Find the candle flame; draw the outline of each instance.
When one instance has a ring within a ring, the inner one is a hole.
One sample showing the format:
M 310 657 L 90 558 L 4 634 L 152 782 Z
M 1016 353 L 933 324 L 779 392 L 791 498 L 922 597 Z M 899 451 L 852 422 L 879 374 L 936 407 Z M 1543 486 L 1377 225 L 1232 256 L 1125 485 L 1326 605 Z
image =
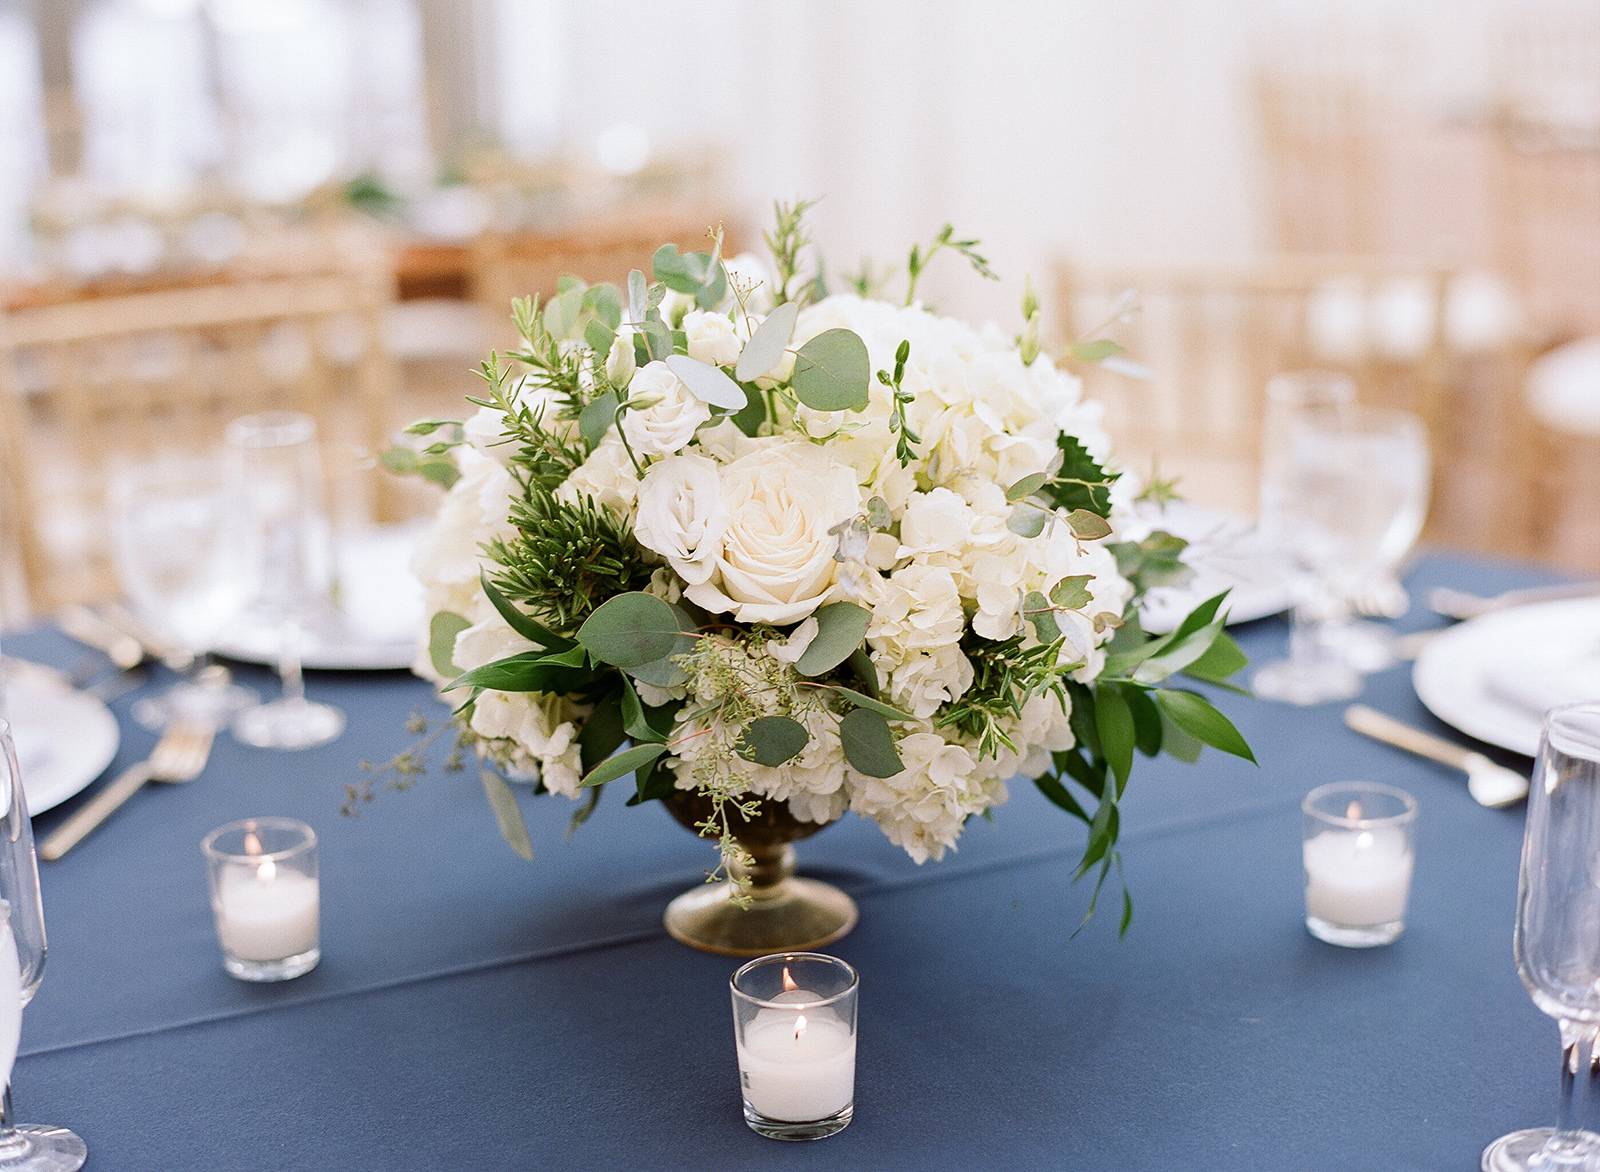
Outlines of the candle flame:
M 787 966 L 782 969 L 782 986 L 784 992 L 790 992 L 798 990 L 799 986 L 793 979 Z
M 261 843 L 257 835 L 252 831 L 246 833 L 243 840 L 244 852 L 248 855 L 257 855 L 262 853 L 262 848 Z
M 794 1034 L 795 1039 L 797 1043 L 805 1031 L 807 1026 L 807 1020 L 804 1014 L 798 1014 L 796 1020 Z
M 1358 800 L 1352 800 L 1349 804 L 1346 811 L 1346 818 L 1353 820 L 1359 820 L 1362 815 L 1361 805 Z
M 1359 850 L 1364 850 L 1370 848 L 1373 843 L 1373 835 L 1367 831 L 1363 831 L 1358 834 L 1355 847 Z
M 276 869 L 275 862 L 270 858 L 266 858 L 259 866 L 256 873 L 258 881 L 265 883 L 271 882 L 275 879 Z

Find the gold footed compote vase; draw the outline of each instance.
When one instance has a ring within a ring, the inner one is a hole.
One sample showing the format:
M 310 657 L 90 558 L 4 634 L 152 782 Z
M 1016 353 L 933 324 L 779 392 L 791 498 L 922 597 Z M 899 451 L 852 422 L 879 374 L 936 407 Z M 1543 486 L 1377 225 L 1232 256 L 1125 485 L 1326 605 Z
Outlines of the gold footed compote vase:
M 812 951 L 844 936 L 854 928 L 860 916 L 854 899 L 828 883 L 796 876 L 794 842 L 815 834 L 829 824 L 806 823 L 794 818 L 782 803 L 762 802 L 758 813 L 735 832 L 738 840 L 754 860 L 750 866 L 737 868 L 736 876 L 748 883 L 749 904 L 743 907 L 731 901 L 729 882 L 703 883 L 671 900 L 662 918 L 671 937 L 698 950 L 731 956 L 754 957 L 780 952 Z M 664 801 L 675 820 L 692 831 L 711 814 L 711 803 L 698 793 L 680 792 Z

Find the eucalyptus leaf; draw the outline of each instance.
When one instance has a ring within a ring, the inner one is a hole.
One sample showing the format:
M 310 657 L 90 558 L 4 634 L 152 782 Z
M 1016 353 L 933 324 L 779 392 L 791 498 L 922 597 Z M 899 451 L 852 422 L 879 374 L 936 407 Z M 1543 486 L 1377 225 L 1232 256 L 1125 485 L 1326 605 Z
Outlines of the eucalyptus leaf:
M 453 662 L 454 648 L 457 636 L 471 625 L 469 620 L 454 612 L 442 611 L 433 615 L 429 627 L 429 657 L 435 671 L 443 678 L 450 679 L 462 674 Z
M 836 602 L 822 607 L 814 613 L 819 626 L 817 632 L 795 665 L 796 672 L 807 677 L 819 676 L 838 666 L 863 644 L 871 614 L 864 608 L 849 602 Z
M 671 604 L 670 608 L 676 620 L 678 633 L 669 652 L 661 658 L 626 669 L 627 673 L 638 681 L 660 688 L 671 688 L 687 683 L 689 673 L 675 660 L 693 649 L 693 633 L 696 628 L 696 620 L 679 604 Z
M 642 271 L 635 268 L 629 272 L 627 282 L 628 307 L 627 320 L 635 324 L 643 323 L 647 310 L 646 300 L 647 296 L 646 280 Z
M 498 774 L 486 769 L 480 772 L 480 780 L 503 839 L 523 859 L 531 861 L 533 857 L 532 843 L 516 795 L 509 785 Z
M 1081 540 L 1096 540 L 1109 536 L 1113 530 L 1105 518 L 1096 513 L 1086 509 L 1074 509 L 1067 515 L 1067 522 L 1074 535 Z
M 580 435 L 591 447 L 598 446 L 615 421 L 619 400 L 617 392 L 609 390 L 590 401 L 580 413 L 578 423 Z
M 1049 515 L 1045 511 L 1027 503 L 1020 503 L 1013 509 L 1006 522 L 1008 530 L 1022 537 L 1031 538 L 1039 536 L 1043 531 Z
M 609 354 L 616 336 L 614 328 L 597 318 L 592 318 L 585 323 L 583 332 L 584 340 L 591 350 L 603 360 Z
M 544 308 L 543 317 L 546 330 L 559 341 L 574 338 L 583 307 L 583 293 L 575 286 L 550 299 Z
M 775 308 L 756 329 L 740 354 L 735 369 L 735 376 L 742 381 L 752 381 L 770 372 L 781 362 L 797 321 L 799 310 L 799 303 L 789 302 Z
M 626 669 L 633 668 L 662 659 L 672 652 L 677 642 L 679 627 L 677 616 L 667 603 L 647 593 L 636 591 L 614 596 L 592 612 L 579 629 L 577 639 L 596 660 Z
M 697 398 L 710 405 L 737 412 L 747 407 L 747 398 L 743 389 L 720 368 L 681 354 L 672 354 L 665 359 L 666 365 L 689 389 Z
M 870 360 L 865 344 L 852 330 L 836 328 L 824 332 L 806 342 L 797 353 L 794 373 L 791 381 L 795 393 L 802 403 L 816 410 L 861 410 L 867 406 L 870 375 Z
M 581 788 L 600 785 L 634 772 L 644 765 L 667 752 L 667 745 L 652 743 L 634 746 L 602 761 L 585 775 L 580 784 Z
M 1049 478 L 1046 473 L 1040 472 L 1022 478 L 1014 483 L 1007 489 L 1006 496 L 1008 501 L 1013 502 L 1024 500 L 1038 492 L 1044 485 Z
M 790 717 L 774 715 L 757 718 L 743 729 L 737 750 L 740 756 L 764 766 L 776 767 L 794 758 L 804 749 L 810 738 L 805 726 Z
M 1023 608 L 1025 617 L 1033 626 L 1036 636 L 1041 643 L 1052 643 L 1061 636 L 1060 628 L 1053 613 L 1050 601 L 1040 591 L 1029 591 L 1024 598 Z
M 839 729 L 842 747 L 846 758 L 857 771 L 870 777 L 887 778 L 900 773 L 905 767 L 896 750 L 893 735 L 883 715 L 864 707 L 857 707 L 842 718 Z
M 1093 575 L 1072 575 L 1062 579 L 1051 589 L 1049 597 L 1054 606 L 1067 610 L 1082 610 L 1091 603 L 1092 597 L 1087 587 Z

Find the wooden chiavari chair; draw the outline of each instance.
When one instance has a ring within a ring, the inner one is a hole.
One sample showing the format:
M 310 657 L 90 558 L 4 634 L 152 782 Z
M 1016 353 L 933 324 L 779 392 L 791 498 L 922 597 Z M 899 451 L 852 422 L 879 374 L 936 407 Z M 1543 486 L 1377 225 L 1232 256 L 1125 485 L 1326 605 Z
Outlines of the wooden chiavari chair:
M 629 270 L 637 268 L 650 275 L 653 252 L 664 242 L 674 242 L 687 251 L 709 249 L 708 231 L 712 228 L 713 217 L 699 218 L 687 214 L 664 218 L 629 218 L 552 233 L 487 233 L 475 243 L 471 282 L 473 299 L 499 321 L 507 321 L 512 298 L 536 294 L 547 297 L 555 292 L 562 275 L 578 275 L 590 283 L 609 282 L 624 286 Z M 724 252 L 730 251 L 731 234 L 725 230 Z
M 274 407 L 306 411 L 318 418 L 325 439 L 354 439 L 368 449 L 380 449 L 398 422 L 390 403 L 394 378 L 382 341 L 382 315 L 393 294 L 388 276 L 361 272 L 242 282 L 49 306 L 0 316 L 0 450 L 12 547 L 18 552 L 30 601 L 37 610 L 105 594 L 110 584 L 104 498 L 108 472 L 118 461 L 215 446 L 229 418 Z
M 1436 453 L 1454 445 L 1446 399 L 1451 389 L 1451 357 L 1446 336 L 1448 272 L 1423 266 L 1286 257 L 1256 265 L 1092 271 L 1058 268 L 1057 294 L 1064 339 L 1081 339 L 1097 329 L 1126 290 L 1137 292 L 1137 311 L 1103 331 L 1151 374 L 1147 382 L 1127 377 L 1112 366 L 1088 367 L 1084 374 L 1089 393 L 1105 404 L 1107 426 L 1136 470 L 1159 452 L 1162 474 L 1180 476 L 1187 496 L 1244 511 L 1254 511 L 1265 385 L 1276 372 L 1314 367 L 1348 372 L 1367 401 L 1415 409 L 1429 425 Z M 1398 291 L 1401 312 L 1386 311 Z

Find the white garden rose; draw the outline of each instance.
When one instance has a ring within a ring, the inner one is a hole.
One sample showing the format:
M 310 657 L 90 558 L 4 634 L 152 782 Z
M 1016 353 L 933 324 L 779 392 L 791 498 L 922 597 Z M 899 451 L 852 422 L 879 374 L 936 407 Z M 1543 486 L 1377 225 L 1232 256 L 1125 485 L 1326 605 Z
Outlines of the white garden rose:
M 712 574 L 729 518 L 715 461 L 693 453 L 657 459 L 647 470 L 639 485 L 634 532 L 639 543 L 666 559 L 674 572 L 690 586 L 705 582 Z
M 710 409 L 661 361 L 652 361 L 635 373 L 628 385 L 629 401 L 639 403 L 624 412 L 620 424 L 624 435 L 638 457 L 669 455 L 680 450 L 694 437 L 695 430 L 710 419 Z
M 722 469 L 723 500 L 728 512 L 727 526 L 710 580 L 687 587 L 686 597 L 709 612 L 731 614 L 739 623 L 794 624 L 809 615 L 826 599 L 835 580 L 837 537 L 828 530 L 859 513 L 864 506 L 852 469 L 833 460 L 824 449 L 805 443 L 788 442 L 757 448 Z
M 734 366 L 748 337 L 741 335 L 727 314 L 704 311 L 691 311 L 684 316 L 682 328 L 686 336 L 688 355 L 695 360 L 717 366 Z

